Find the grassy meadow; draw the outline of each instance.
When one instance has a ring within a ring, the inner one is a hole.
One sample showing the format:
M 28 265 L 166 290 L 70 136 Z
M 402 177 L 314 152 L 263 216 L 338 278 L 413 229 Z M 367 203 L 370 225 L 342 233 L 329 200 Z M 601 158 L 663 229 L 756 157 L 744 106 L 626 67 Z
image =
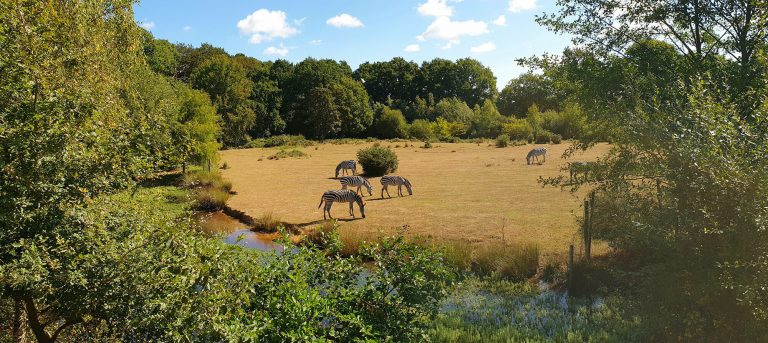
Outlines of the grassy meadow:
M 400 143 L 379 142 L 396 150 L 399 160 L 397 174 L 408 178 L 413 184 L 414 196 L 397 197 L 396 189 L 390 189 L 391 198 L 381 198 L 379 178 L 372 178 L 373 196 L 365 194 L 367 219 L 360 219 L 359 210 L 355 205 L 356 221 L 352 219 L 345 204 L 335 204 L 331 214 L 340 221 L 342 235 L 358 237 L 374 237 L 378 232 L 391 233 L 405 225 L 409 226 L 406 234 L 479 246 L 498 242 L 531 243 L 538 245 L 544 255 L 561 254 L 571 242 L 579 242 L 576 217 L 581 212 L 579 199 L 571 193 L 539 184 L 539 177 L 557 176 L 568 161 L 590 161 L 607 152 L 608 144 L 602 144 L 569 160 L 560 158 L 569 144 L 546 145 L 549 151 L 546 163 L 526 165 L 525 156 L 533 144 L 498 149 L 490 143 L 436 143 L 429 149 L 422 148 L 423 143 Z M 267 159 L 281 148 L 258 148 L 221 151 L 222 161 L 229 167 L 222 171 L 224 177 L 232 182 L 235 193 L 227 203 L 231 207 L 244 212 L 255 218 L 269 214 L 283 222 L 310 228 L 322 223 L 322 209 L 317 208 L 322 192 L 340 188 L 339 182 L 333 178 L 336 164 L 341 160 L 354 159 L 357 151 L 374 143 L 364 142 L 349 144 L 323 144 L 300 148 L 307 157 L 272 160 Z

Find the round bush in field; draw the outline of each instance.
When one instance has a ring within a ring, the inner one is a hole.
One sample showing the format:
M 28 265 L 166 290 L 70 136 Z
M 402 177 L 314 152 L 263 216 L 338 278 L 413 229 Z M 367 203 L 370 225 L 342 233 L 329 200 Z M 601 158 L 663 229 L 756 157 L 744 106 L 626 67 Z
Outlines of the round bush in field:
M 357 158 L 363 169 L 365 175 L 371 177 L 380 176 L 397 171 L 398 163 L 398 158 L 394 151 L 388 148 L 377 146 L 362 149 L 357 152 Z

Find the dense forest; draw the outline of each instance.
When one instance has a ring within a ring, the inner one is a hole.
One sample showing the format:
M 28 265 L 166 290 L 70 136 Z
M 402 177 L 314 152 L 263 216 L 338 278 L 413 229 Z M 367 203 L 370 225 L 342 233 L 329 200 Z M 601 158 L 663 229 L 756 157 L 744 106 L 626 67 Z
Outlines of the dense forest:
M 196 231 L 188 209 L 179 210 L 165 197 L 141 189 L 170 170 L 215 162 L 220 148 L 244 147 L 257 138 L 286 134 L 322 139 L 345 137 L 407 138 L 445 141 L 506 135 L 513 139 L 545 143 L 574 138 L 566 156 L 609 140 L 611 152 L 589 165 L 586 177 L 574 181 L 565 176 L 542 178 L 540 183 L 582 196 L 588 189 L 596 201 L 590 217 L 594 237 L 608 243 L 610 254 L 571 266 L 579 271 L 560 315 L 587 321 L 581 326 L 520 328 L 518 322 L 492 337 L 571 341 L 764 341 L 768 331 L 768 8 L 761 1 L 621 1 L 561 0 L 557 12 L 540 15 L 537 22 L 553 31 L 573 35 L 575 44 L 558 55 L 533 56 L 519 62 L 533 70 L 510 81 L 499 93 L 493 73 L 474 59 L 436 59 L 419 64 L 401 59 L 361 64 L 356 71 L 343 61 L 310 58 L 296 64 L 281 60 L 265 62 L 207 45 L 192 47 L 157 39 L 136 24 L 130 0 L 55 1 L 12 0 L 0 2 L 0 341 L 291 341 L 421 341 L 428 339 L 443 301 L 457 278 L 472 286 L 482 281 L 469 266 L 451 265 L 442 251 L 395 236 L 361 248 L 359 256 L 341 257 L 337 232 L 282 256 L 233 247 Z M 611 299 L 604 311 L 570 309 L 580 296 Z M 535 287 L 525 283 L 504 283 L 474 294 L 493 294 Z M 533 300 L 525 311 L 533 317 L 543 304 Z M 450 332 L 458 334 L 478 334 L 474 326 Z

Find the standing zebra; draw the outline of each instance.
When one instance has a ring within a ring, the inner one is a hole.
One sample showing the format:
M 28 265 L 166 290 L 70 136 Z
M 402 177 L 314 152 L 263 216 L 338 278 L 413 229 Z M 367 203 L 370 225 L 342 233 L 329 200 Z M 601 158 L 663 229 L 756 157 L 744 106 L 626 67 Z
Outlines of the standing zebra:
M 585 179 L 589 176 L 589 169 L 591 165 L 592 167 L 593 162 L 573 162 L 568 165 L 570 176 L 570 181 L 572 182 L 578 178 L 579 174 L 583 175 Z
M 528 165 L 531 165 L 534 158 L 535 158 L 538 163 L 539 161 L 538 157 L 541 156 L 543 157 L 543 162 L 540 162 L 540 164 L 547 161 L 546 160 L 547 149 L 543 147 L 538 147 L 540 148 L 535 148 L 533 149 L 527 154 L 526 159 Z
M 356 202 L 358 204 L 362 217 L 365 218 L 365 203 L 360 195 L 350 190 L 332 190 L 330 191 L 326 191 L 322 196 L 318 209 L 325 201 L 325 206 L 323 211 L 324 215 L 324 219 L 326 219 L 326 212 L 331 219 L 333 219 L 330 212 L 332 204 L 335 202 L 348 202 L 350 215 L 354 218 L 353 204 Z
M 398 187 L 398 195 L 403 197 L 402 190 L 403 184 L 407 189 L 409 195 L 412 195 L 412 187 L 410 181 L 400 176 L 391 176 L 385 175 L 380 180 L 382 185 L 381 198 L 386 190 L 388 196 L 391 198 L 391 196 L 388 191 L 388 186 L 393 185 Z
M 356 193 L 361 194 L 361 187 L 366 187 L 369 193 L 369 196 L 372 195 L 372 187 L 368 180 L 360 176 L 344 176 L 340 178 L 340 182 L 342 186 L 342 189 L 347 189 L 347 187 L 357 187 Z
M 339 177 L 339 172 L 342 171 L 342 175 L 346 175 L 347 170 L 351 170 L 352 171 L 352 175 L 356 175 L 356 164 L 355 160 L 345 160 L 347 161 L 343 161 L 337 165 L 335 172 L 335 177 Z

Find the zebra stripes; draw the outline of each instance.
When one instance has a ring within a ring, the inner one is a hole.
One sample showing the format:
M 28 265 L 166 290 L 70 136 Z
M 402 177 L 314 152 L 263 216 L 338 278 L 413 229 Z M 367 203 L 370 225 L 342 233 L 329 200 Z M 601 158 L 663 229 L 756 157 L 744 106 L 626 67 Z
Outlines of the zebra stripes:
M 388 186 L 398 186 L 398 195 L 403 197 L 402 190 L 402 186 L 406 186 L 409 195 L 413 195 L 410 181 L 400 176 L 391 176 L 387 175 L 382 177 L 380 181 L 382 185 L 381 198 L 386 190 L 388 196 L 391 197 L 388 191 Z
M 342 175 L 346 175 L 347 170 L 351 170 L 352 174 L 352 175 L 356 175 L 356 164 L 355 160 L 345 160 L 347 161 L 343 161 L 337 165 L 335 172 L 335 177 L 339 177 L 339 172 L 342 171 Z
M 531 165 L 534 158 L 535 158 L 538 163 L 539 161 L 538 157 L 541 156 L 543 157 L 543 162 L 540 162 L 540 164 L 547 161 L 546 160 L 547 149 L 543 147 L 538 147 L 540 148 L 535 148 L 529 151 L 529 152 L 526 157 L 526 161 L 528 165 Z
M 344 176 L 340 178 L 340 182 L 343 190 L 348 188 L 346 187 L 357 187 L 356 193 L 360 194 L 361 188 L 365 186 L 371 196 L 372 194 L 372 187 L 368 180 L 360 176 Z
M 330 218 L 333 219 L 330 213 L 331 207 L 334 202 L 349 202 L 349 211 L 353 218 L 355 217 L 353 207 L 354 202 L 358 204 L 362 217 L 365 218 L 365 203 L 360 195 L 350 190 L 334 190 L 326 191 L 322 196 L 318 209 L 325 201 L 325 206 L 323 211 L 324 215 L 324 219 L 326 219 L 326 212 Z
M 578 181 L 578 177 L 580 174 L 584 176 L 585 180 L 588 176 L 590 168 L 593 164 L 593 162 L 573 162 L 568 165 L 568 167 L 570 174 L 570 181 L 573 182 L 574 180 Z

